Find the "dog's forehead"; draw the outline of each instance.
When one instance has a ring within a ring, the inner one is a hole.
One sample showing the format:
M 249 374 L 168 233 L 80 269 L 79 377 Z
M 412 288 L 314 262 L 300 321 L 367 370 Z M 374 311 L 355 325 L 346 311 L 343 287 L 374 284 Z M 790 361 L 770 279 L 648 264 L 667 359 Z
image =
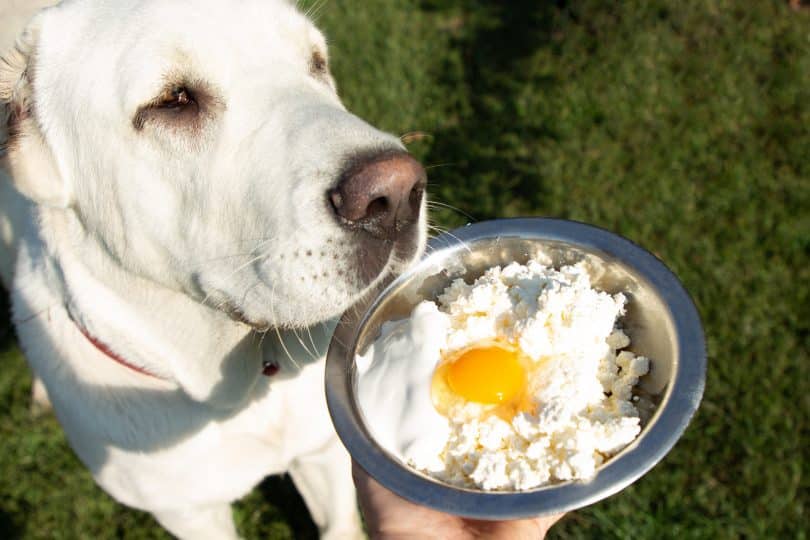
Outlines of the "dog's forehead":
M 151 87 L 171 71 L 204 69 L 202 76 L 215 76 L 219 85 L 248 73 L 255 79 L 274 65 L 306 62 L 314 48 L 323 48 L 325 44 L 321 35 L 311 22 L 288 0 L 244 0 L 237 2 L 223 2 L 219 0 L 136 0 L 124 1 L 72 0 L 64 3 L 50 11 L 43 25 L 40 55 L 44 62 L 71 67 L 71 73 L 90 75 L 98 80 L 114 72 L 119 83 L 129 90 L 139 87 Z
M 311 41 L 314 28 L 307 18 L 286 0 L 244 0 L 237 2 L 225 2 L 217 0 L 141 0 L 130 21 L 119 20 L 120 31 L 129 34 L 131 38 L 148 47 L 153 44 L 190 50 L 199 49 L 209 55 L 221 50 L 230 62 L 239 61 L 233 54 L 237 53 L 246 60 L 260 58 L 307 44 Z

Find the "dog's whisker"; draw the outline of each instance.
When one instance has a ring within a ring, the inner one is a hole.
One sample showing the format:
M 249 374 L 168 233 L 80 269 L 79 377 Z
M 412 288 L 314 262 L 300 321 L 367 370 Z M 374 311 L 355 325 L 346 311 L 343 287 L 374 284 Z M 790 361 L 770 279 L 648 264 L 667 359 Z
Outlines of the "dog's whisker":
M 277 335 L 279 341 L 286 355 L 290 362 L 294 365 L 297 370 L 301 369 L 300 365 L 294 359 L 292 355 L 288 349 L 285 343 L 278 326 L 274 326 L 274 329 Z
M 247 287 L 246 288 L 242 295 L 241 304 L 245 306 L 247 297 L 251 290 L 252 290 L 262 282 L 259 280 L 255 280 L 254 283 Z
M 312 345 L 312 350 L 305 344 L 303 338 L 299 334 L 297 328 L 293 327 L 290 329 L 298 342 L 301 346 L 313 359 L 317 357 L 317 347 L 315 346 L 310 332 L 310 342 Z M 287 264 L 284 264 L 285 268 L 286 268 Z
M 204 265 L 210 263 L 221 261 L 227 259 L 232 259 L 244 257 L 248 257 L 255 256 L 255 253 L 258 248 L 258 246 L 249 251 L 240 253 L 224 255 L 203 260 L 194 261 L 196 265 Z
M 229 245 L 243 245 L 249 242 L 257 242 L 257 241 L 261 243 L 267 241 L 279 238 L 279 235 L 274 235 L 270 236 L 245 237 L 243 237 L 238 239 Z
M 263 357 L 262 351 L 264 340 L 265 340 L 267 335 L 267 330 L 260 332 L 257 333 L 261 336 L 259 338 L 258 349 L 259 351 L 261 356 Z
M 428 228 L 431 230 L 435 230 L 441 234 L 447 235 L 461 243 L 465 250 L 466 250 L 470 253 L 473 253 L 468 243 L 464 241 L 450 231 L 446 229 L 442 228 L 438 226 L 428 224 Z
M 458 166 L 459 164 L 455 162 L 447 162 L 443 163 L 439 163 L 428 165 L 426 165 L 423 167 L 426 171 L 432 169 L 443 167 L 452 166 Z
M 433 225 L 428 224 L 428 231 L 432 231 L 438 235 L 444 234 L 448 230 L 444 228 L 439 226 Z
M 281 334 L 275 312 L 275 289 L 277 282 L 274 280 L 273 286 L 271 287 L 270 304 L 271 316 L 273 320 L 273 329 L 275 330 L 278 340 L 290 362 L 294 365 L 297 370 L 301 369 L 299 364 L 295 361 L 287 347 Z
M 250 256 L 255 254 L 268 243 L 274 241 L 281 239 L 281 235 L 271 235 L 269 236 L 247 237 L 241 238 L 231 243 L 224 244 L 222 247 L 237 246 L 241 247 L 247 243 L 251 243 L 255 242 L 255 245 L 247 251 L 231 254 L 227 254 L 201 261 L 195 261 L 195 264 L 203 264 L 207 262 L 213 262 L 224 259 L 231 258 L 235 258 L 243 256 Z
M 208 305 L 208 301 L 214 291 L 210 291 L 201 301 L 201 305 Z M 221 308 L 221 306 L 225 303 L 221 302 L 217 305 L 215 306 L 213 305 L 209 306 L 213 309 L 217 310 Z
M 291 331 L 303 349 L 312 356 L 314 356 L 305 345 L 294 327 L 291 327 L 286 330 Z M 297 369 L 301 369 L 300 364 L 293 359 L 283 340 L 282 345 L 289 358 L 293 363 Z M 282 265 L 282 274 L 286 275 L 288 269 L 291 265 L 291 261 L 285 261 Z M 276 317 L 274 309 L 275 303 L 271 301 L 271 310 L 272 316 L 275 322 Z M 276 324 L 276 330 L 279 334 L 278 324 Z M 275 280 L 274 282 L 273 295 L 275 292 Z
M 202 265 L 220 261 L 222 260 L 229 259 L 252 256 L 252 252 L 242 252 L 244 253 L 229 254 L 198 261 L 196 263 Z
M 330 339 L 333 339 L 339 344 L 346 350 L 348 350 L 348 348 L 347 346 L 340 338 L 333 334 L 332 338 Z
M 299 334 L 297 329 L 294 326 L 291 330 L 296 339 L 301 346 L 312 358 L 316 357 L 315 353 L 313 352 L 307 347 L 302 338 Z
M 223 255 L 208 259 L 195 261 L 195 264 L 204 264 L 212 262 L 216 262 L 224 259 L 235 258 L 246 256 L 251 256 L 267 243 L 271 241 L 279 239 L 278 235 L 272 236 L 263 236 L 250 238 L 246 237 L 229 244 L 231 246 L 241 246 L 249 242 L 259 242 L 248 251 Z
M 316 11 L 313 15 L 316 23 L 318 19 L 321 15 L 326 5 L 328 0 L 323 0 L 320 5 Z
M 319 0 L 314 2 L 312 6 L 307 11 L 305 15 L 309 18 L 313 20 L 313 22 L 317 22 L 317 18 L 320 12 L 325 5 L 327 0 Z
M 452 205 L 436 200 L 430 199 L 426 201 L 428 208 L 444 208 L 453 211 L 462 215 L 474 222 L 478 221 L 475 217 L 464 211 Z
M 267 251 L 266 253 L 260 254 L 252 258 L 232 271 L 231 273 L 224 278 L 225 281 L 229 280 L 239 272 L 243 270 L 252 264 L 270 255 Z M 211 295 L 215 291 L 211 291 L 204 297 L 201 303 L 206 304 Z M 220 306 L 215 309 L 218 309 L 225 303 L 224 302 Z
M 313 350 L 317 355 L 318 349 L 316 345 L 315 346 L 314 340 L 312 334 L 311 328 L 312 327 L 308 326 L 306 328 L 309 339 L 310 344 L 312 345 Z

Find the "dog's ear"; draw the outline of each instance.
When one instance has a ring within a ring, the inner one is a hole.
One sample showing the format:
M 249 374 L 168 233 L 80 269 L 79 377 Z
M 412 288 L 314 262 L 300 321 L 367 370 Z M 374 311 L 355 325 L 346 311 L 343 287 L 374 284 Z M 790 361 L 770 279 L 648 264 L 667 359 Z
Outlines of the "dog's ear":
M 70 190 L 59 173 L 52 151 L 43 135 L 38 118 L 34 96 L 36 51 L 41 23 L 38 15 L 28 25 L 18 38 L 16 44 L 0 61 L 0 164 L 12 178 L 13 185 L 22 193 L 37 203 L 57 207 L 68 207 L 72 200 Z

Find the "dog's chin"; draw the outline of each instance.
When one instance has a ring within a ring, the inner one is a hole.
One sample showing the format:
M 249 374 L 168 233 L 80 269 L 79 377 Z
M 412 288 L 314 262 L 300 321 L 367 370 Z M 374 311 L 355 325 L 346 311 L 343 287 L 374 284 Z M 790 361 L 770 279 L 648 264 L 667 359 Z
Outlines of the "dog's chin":
M 356 303 L 376 291 L 379 286 L 377 282 L 342 302 L 324 302 L 319 305 L 317 310 L 311 310 L 284 314 L 280 316 L 271 311 L 271 313 L 251 313 L 246 306 L 242 306 L 230 301 L 222 302 L 217 308 L 232 320 L 250 327 L 257 332 L 265 332 L 273 328 L 304 328 L 337 317 Z M 382 277 L 381 282 L 386 278 Z
M 296 305 L 296 309 L 279 311 L 278 307 L 275 309 L 251 311 L 249 306 L 239 304 L 230 300 L 221 301 L 217 308 L 234 321 L 248 326 L 258 332 L 265 332 L 275 327 L 280 328 L 303 328 L 314 325 L 339 316 L 354 305 L 364 299 L 379 292 L 381 287 L 396 275 L 396 265 L 390 264 L 376 276 L 374 280 L 365 287 L 352 294 L 340 299 L 333 298 L 320 302 L 311 309 L 303 309 L 300 304 Z M 321 297 L 316 290 L 308 293 L 316 298 Z
M 258 331 L 265 331 L 270 328 L 269 321 L 259 319 L 257 320 L 251 319 L 243 310 L 244 308 L 237 305 L 231 301 L 225 301 L 218 306 L 218 309 L 227 315 L 233 321 L 249 326 Z

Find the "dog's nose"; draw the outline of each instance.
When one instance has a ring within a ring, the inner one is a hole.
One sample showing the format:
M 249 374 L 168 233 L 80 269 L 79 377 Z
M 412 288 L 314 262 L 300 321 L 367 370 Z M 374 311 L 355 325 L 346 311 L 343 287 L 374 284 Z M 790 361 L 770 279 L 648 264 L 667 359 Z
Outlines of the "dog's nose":
M 333 209 L 343 225 L 352 228 L 360 228 L 381 239 L 393 240 L 404 229 L 418 220 L 423 195 L 426 183 L 426 172 L 418 161 L 406 153 L 397 151 L 369 156 L 353 163 L 342 176 L 338 186 L 328 192 L 328 199 Z

